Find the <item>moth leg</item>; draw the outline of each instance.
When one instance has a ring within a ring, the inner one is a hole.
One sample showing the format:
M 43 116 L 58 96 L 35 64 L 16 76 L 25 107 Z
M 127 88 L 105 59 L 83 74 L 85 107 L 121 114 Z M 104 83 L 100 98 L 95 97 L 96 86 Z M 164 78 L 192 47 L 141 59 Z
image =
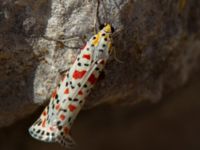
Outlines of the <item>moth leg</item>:
M 100 24 L 99 15 L 99 10 L 100 4 L 100 0 L 97 0 L 96 9 L 94 20 L 94 33 L 95 35 L 98 31 L 97 26 L 98 28 Z
M 62 45 L 61 48 L 68 47 L 66 48 L 75 49 L 79 49 L 79 47 L 75 47 L 74 45 L 74 47 L 64 44 L 67 42 L 71 41 L 80 40 L 80 38 L 82 42 L 82 38 L 78 36 L 74 37 L 66 38 L 66 39 L 62 37 L 62 39 L 55 39 L 47 36 L 43 36 L 43 38 L 49 41 L 55 41 L 57 45 Z
M 60 68 L 58 71 L 61 76 L 66 75 L 70 68 L 66 69 L 67 68 Z
M 125 63 L 117 57 L 117 53 L 115 47 L 112 47 L 113 55 L 114 59 L 119 63 Z

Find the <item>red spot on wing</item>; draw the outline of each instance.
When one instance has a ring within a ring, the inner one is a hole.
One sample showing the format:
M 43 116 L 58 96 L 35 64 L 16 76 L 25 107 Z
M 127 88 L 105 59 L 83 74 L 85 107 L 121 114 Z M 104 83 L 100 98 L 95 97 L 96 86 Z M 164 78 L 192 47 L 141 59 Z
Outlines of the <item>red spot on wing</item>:
M 85 54 L 84 53 L 83 58 L 90 60 L 90 54 Z
M 42 123 L 42 127 L 45 127 L 46 123 L 46 119 L 44 119 Z
M 59 110 L 60 106 L 60 104 L 58 104 L 55 106 L 56 110 Z
M 69 94 L 69 89 L 67 89 L 69 88 L 65 89 L 64 94 Z
M 68 107 L 71 112 L 73 112 L 76 108 L 77 107 L 71 104 L 68 106 Z
M 85 70 L 81 71 L 75 70 L 73 74 L 73 78 L 76 79 L 80 79 L 85 75 L 86 71 Z
M 69 130 L 69 128 L 65 127 L 64 128 L 64 133 L 67 134 L 68 134 Z
M 56 88 L 52 93 L 52 98 L 55 99 L 57 93 Z
M 65 115 L 61 114 L 60 117 L 61 120 L 63 121 L 65 119 Z
M 78 93 L 78 95 L 83 95 L 83 93 L 81 89 Z
M 42 114 L 44 115 L 42 116 L 47 116 L 45 115 L 47 114 L 45 110 Z
M 88 80 L 91 84 L 95 84 L 96 80 L 97 80 L 94 74 L 91 74 Z

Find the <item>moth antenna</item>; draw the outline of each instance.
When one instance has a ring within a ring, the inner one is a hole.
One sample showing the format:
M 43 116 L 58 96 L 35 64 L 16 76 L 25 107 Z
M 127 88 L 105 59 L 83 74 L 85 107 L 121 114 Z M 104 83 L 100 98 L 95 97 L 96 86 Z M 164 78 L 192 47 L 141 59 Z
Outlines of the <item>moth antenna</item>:
M 120 8 L 116 1 L 114 0 L 113 1 L 117 9 L 120 10 Z
M 84 42 L 83 38 L 77 36 L 75 37 L 70 37 L 66 39 L 62 40 L 63 39 L 56 39 L 46 36 L 42 36 L 43 38 L 49 41 L 53 41 L 62 43 L 65 47 L 72 49 L 77 49 L 81 48 L 79 46 L 77 47 L 73 47 L 69 46 L 64 43 L 65 42 L 76 40 L 78 40 L 78 39 L 82 41 L 84 44 Z
M 99 26 L 99 22 L 100 22 L 98 15 L 99 17 L 99 10 L 98 12 L 100 4 L 99 0 L 97 0 L 96 10 L 94 22 L 94 33 L 96 34 L 98 32 L 96 27 Z
M 63 41 L 65 42 L 74 40 L 78 39 L 82 39 L 81 38 L 77 36 L 78 37 L 71 37 L 64 40 Z
M 108 23 L 108 21 L 107 14 L 108 14 L 106 10 L 107 10 L 103 1 L 97 0 L 96 0 L 97 2 L 96 12 L 95 25 L 95 27 L 98 21 L 98 26 L 100 31 L 104 26 L 105 28 L 105 24 L 102 25 L 100 22 L 99 15 L 100 2 L 102 2 L 102 6 L 104 10 L 105 18 L 106 22 L 103 23 Z M 96 32 L 97 34 L 97 30 L 95 30 Z
M 102 0 L 102 5 L 105 12 L 105 17 L 106 23 L 108 21 L 107 14 L 108 14 L 106 10 L 107 10 L 103 1 Z M 98 1 L 99 1 L 100 0 L 98 0 Z

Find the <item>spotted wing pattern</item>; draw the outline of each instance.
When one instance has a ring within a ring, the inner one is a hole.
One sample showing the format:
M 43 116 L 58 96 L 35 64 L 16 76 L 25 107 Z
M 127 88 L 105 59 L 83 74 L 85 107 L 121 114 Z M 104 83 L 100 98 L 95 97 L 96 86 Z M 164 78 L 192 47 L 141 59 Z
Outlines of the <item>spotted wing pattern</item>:
M 93 87 L 97 80 L 106 63 L 107 59 L 109 58 L 109 54 L 111 50 L 111 33 L 112 35 L 111 26 L 108 24 L 89 40 L 85 46 L 81 50 L 79 55 L 78 55 L 76 60 L 72 66 L 68 71 L 66 75 L 58 85 L 56 89 L 53 92 L 48 106 L 44 110 L 38 120 L 29 128 L 29 132 L 31 136 L 39 140 L 49 142 L 57 142 L 61 144 L 66 147 L 70 147 L 74 145 L 74 141 L 70 135 L 70 130 L 74 120 L 82 107 L 85 101 L 85 97 L 90 93 L 92 87 Z

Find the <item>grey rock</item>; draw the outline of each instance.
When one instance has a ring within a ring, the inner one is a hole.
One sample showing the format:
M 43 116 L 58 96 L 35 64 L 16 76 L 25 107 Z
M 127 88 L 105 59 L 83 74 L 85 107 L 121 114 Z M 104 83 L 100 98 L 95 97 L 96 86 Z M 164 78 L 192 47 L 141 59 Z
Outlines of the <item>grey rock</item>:
M 115 104 L 132 105 L 143 101 L 156 102 L 160 100 L 163 95 L 185 84 L 193 73 L 199 68 L 200 61 L 200 9 L 200 1 L 196 0 L 180 0 L 176 1 L 170 0 L 153 0 L 149 1 L 129 0 L 108 0 L 100 1 L 99 7 L 97 7 L 97 0 L 85 0 L 81 1 L 73 0 L 54 0 L 50 1 L 46 0 L 0 0 L 0 89 L 0 126 L 8 125 L 21 118 L 31 113 L 40 105 L 49 99 L 51 93 L 60 77 L 60 70 L 64 70 L 70 67 L 74 57 L 78 51 L 77 47 L 83 46 L 82 38 L 86 35 L 87 39 L 94 33 L 95 27 L 94 22 L 101 23 L 107 22 L 112 24 L 116 30 L 114 37 L 114 45 L 117 56 L 124 63 L 118 63 L 113 57 L 105 68 L 106 78 L 99 82 L 88 98 L 86 103 L 85 108 L 90 108 L 103 103 Z

